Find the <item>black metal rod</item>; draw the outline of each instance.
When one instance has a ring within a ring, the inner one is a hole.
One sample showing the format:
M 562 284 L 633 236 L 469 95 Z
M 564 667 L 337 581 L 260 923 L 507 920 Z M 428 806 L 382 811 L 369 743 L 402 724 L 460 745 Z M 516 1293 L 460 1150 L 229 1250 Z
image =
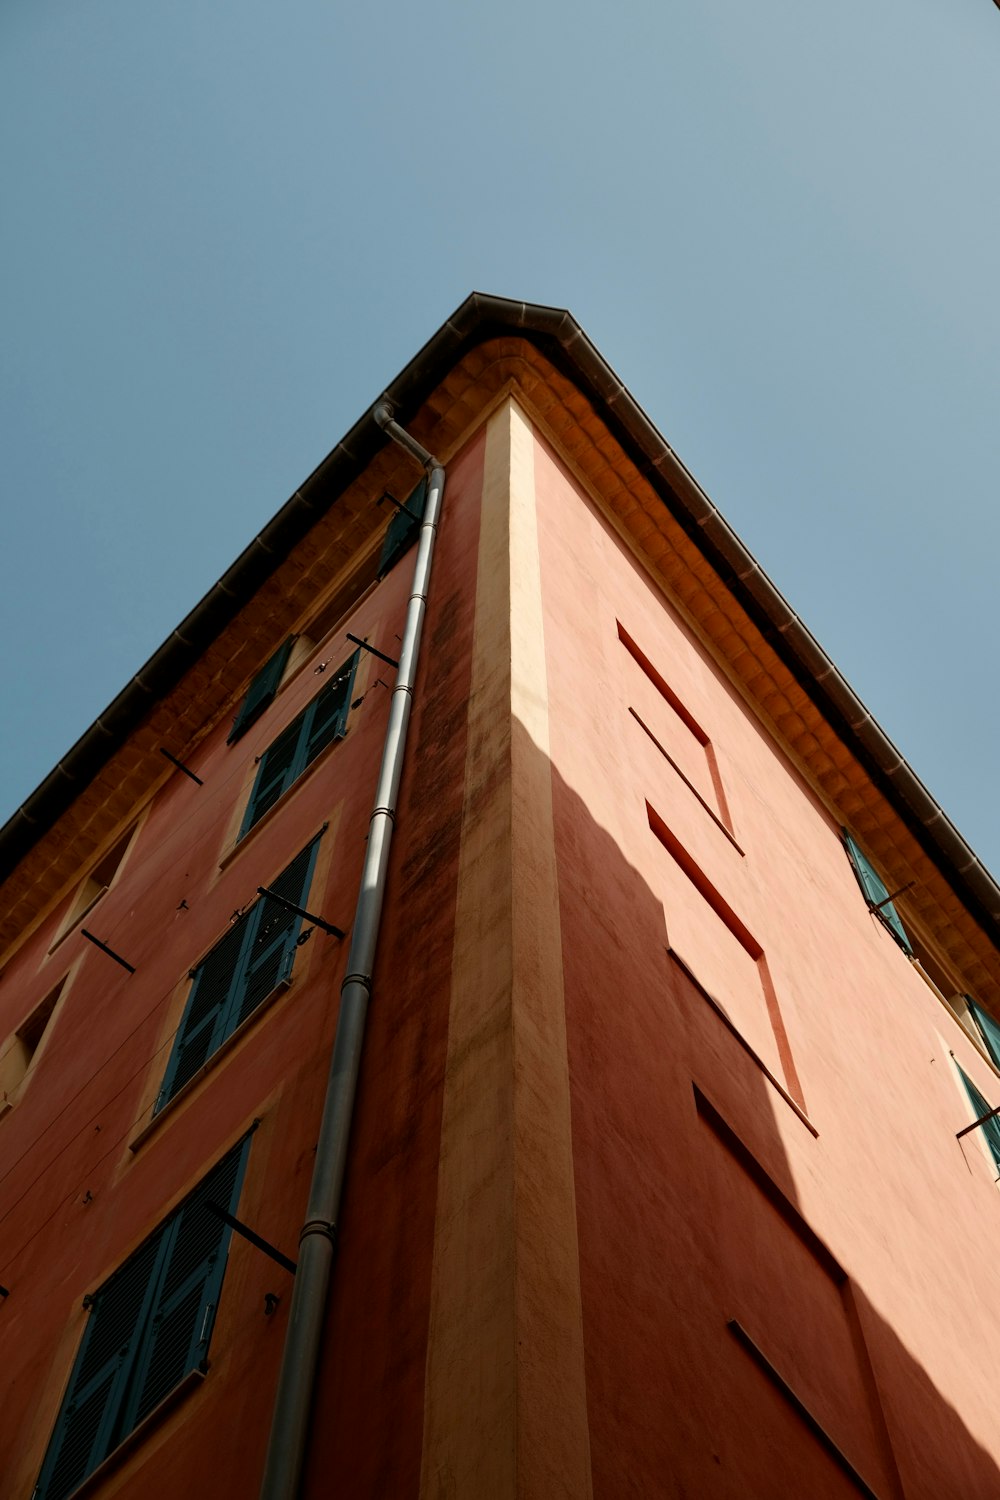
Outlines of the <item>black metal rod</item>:
M 916 880 L 912 880 L 905 885 L 883 899 L 879 902 L 874 904 L 872 909 L 879 912 L 884 907 L 892 902 L 911 888 L 916 884 Z
M 1000 1105 L 992 1109 L 986 1114 L 956 1133 L 956 1139 L 960 1139 L 964 1136 L 1000 1115 Z
M 160 753 L 170 762 L 187 776 L 200 786 L 204 785 L 203 779 L 199 777 L 164 747 L 160 747 Z
M 117 953 L 87 930 L 81 928 L 81 935 L 114 960 L 131 974 L 135 974 L 135 967 L 129 963 Z
M 381 505 L 382 501 L 387 499 L 397 510 L 403 513 L 416 523 L 420 524 L 422 517 L 411 511 L 405 503 L 398 500 L 388 491 L 384 491 L 377 504 Z
M 269 1242 L 252 1230 L 246 1224 L 212 1201 L 206 1201 L 205 1207 L 248 1241 L 294 1275 L 297 1270 L 297 1264 L 281 1252 Z
M 365 641 L 360 639 L 347 631 L 347 639 L 398 670 L 399 665 L 398 661 L 375 648 Z
M 284 908 L 302 917 L 329 934 L 343 940 L 345 932 L 332 924 L 268 889 L 259 886 L 257 893 L 274 901 Z

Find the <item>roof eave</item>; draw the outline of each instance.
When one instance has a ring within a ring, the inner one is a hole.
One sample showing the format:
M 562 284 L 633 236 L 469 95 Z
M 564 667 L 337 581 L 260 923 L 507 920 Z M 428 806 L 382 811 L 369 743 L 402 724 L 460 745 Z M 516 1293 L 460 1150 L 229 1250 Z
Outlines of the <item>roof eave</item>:
M 372 416 L 378 402 L 388 397 L 404 425 L 467 350 L 498 336 L 527 337 L 583 391 L 639 469 L 732 591 L 819 710 L 858 757 L 952 887 L 996 941 L 1000 941 L 1000 887 L 792 609 L 568 311 L 473 292 L 374 401 L 345 436 L 0 830 L 0 881 L 51 826 L 145 716 L 152 704 L 175 686 L 208 645 L 250 599 L 267 576 L 352 481 L 358 477 L 387 440 Z

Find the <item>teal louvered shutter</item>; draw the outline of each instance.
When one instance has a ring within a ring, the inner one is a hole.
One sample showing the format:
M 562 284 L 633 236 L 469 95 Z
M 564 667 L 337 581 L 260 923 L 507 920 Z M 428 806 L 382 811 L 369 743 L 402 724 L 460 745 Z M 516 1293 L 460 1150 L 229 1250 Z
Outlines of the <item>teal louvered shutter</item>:
M 334 680 L 325 687 L 311 706 L 311 715 L 308 725 L 303 768 L 311 763 L 328 744 L 345 734 L 353 685 L 359 656 L 357 651 L 341 669 Z
M 259 1006 L 281 981 L 289 977 L 301 920 L 299 916 L 266 897 L 261 897 L 253 911 L 253 932 L 246 956 L 240 991 L 233 1009 L 231 1030 L 239 1025 Z M 299 907 L 305 904 L 319 843 L 313 840 L 272 883 L 270 890 Z
M 304 711 L 294 719 L 263 754 L 240 832 L 240 839 L 273 807 L 319 754 L 331 743 L 345 734 L 359 653 L 355 652 Z
M 377 575 L 380 579 L 386 575 L 409 549 L 418 537 L 426 503 L 427 480 L 425 477 L 405 501 L 406 509 L 396 511 L 388 527 L 379 561 Z
M 242 971 L 242 959 L 249 937 L 247 917 L 237 921 L 195 970 L 194 985 L 182 1020 L 157 1104 L 159 1109 L 194 1076 L 225 1038 L 231 997 Z
M 281 681 L 295 637 L 289 637 L 278 649 L 253 679 L 238 712 L 227 740 L 230 745 L 240 738 L 260 717 L 273 700 Z
M 134 1366 L 141 1330 L 150 1313 L 155 1292 L 156 1274 L 162 1258 L 165 1227 L 161 1227 L 94 1296 L 81 1348 L 42 1469 L 36 1493 L 39 1500 L 63 1500 L 116 1446 L 121 1436 L 120 1414 Z
M 994 1063 L 1000 1068 L 1000 1025 L 970 996 L 966 994 L 965 998 L 987 1050 Z
M 213 1203 L 232 1214 L 237 1206 L 250 1140 L 249 1135 L 208 1174 L 168 1223 L 155 1300 L 136 1362 L 136 1368 L 123 1418 L 125 1433 L 143 1420 L 191 1369 L 204 1368 L 222 1285 L 231 1230 L 206 1204 Z
M 302 919 L 279 903 L 263 896 L 235 923 L 195 970 L 192 990 L 156 1104 L 157 1111 L 179 1092 L 238 1026 L 261 1004 L 282 980 L 288 978 Z M 304 906 L 320 841 L 318 835 L 270 885 L 276 894 L 298 906 Z
M 889 891 L 873 866 L 846 828 L 842 833 L 844 844 L 856 876 L 870 908 L 877 909 L 877 913 L 907 954 L 912 956 L 913 950 L 901 920 L 893 904 L 886 901 Z
M 250 1133 L 219 1162 L 194 1191 L 94 1296 L 88 1325 L 35 1492 L 36 1500 L 64 1500 L 192 1369 L 205 1366 L 209 1340 L 219 1300 L 231 1229 L 205 1206 L 210 1201 L 232 1214 L 237 1206 L 250 1143 Z
M 301 714 L 284 730 L 262 756 L 241 831 L 240 838 L 277 802 L 299 773 L 297 763 L 300 740 L 303 733 L 305 714 Z
M 978 1120 L 989 1113 L 992 1107 L 960 1067 L 960 1073 L 965 1089 L 974 1112 L 974 1118 Z M 996 1167 L 1000 1174 L 1000 1118 L 995 1116 L 980 1126 L 986 1139 Z

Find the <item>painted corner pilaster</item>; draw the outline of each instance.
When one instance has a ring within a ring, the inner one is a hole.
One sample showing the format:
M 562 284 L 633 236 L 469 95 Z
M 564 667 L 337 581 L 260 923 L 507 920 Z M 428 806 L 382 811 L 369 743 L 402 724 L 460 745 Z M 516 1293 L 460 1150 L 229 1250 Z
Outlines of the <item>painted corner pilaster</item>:
M 457 911 L 441 1140 L 425 1400 L 422 1494 L 428 1500 L 498 1500 L 519 1497 L 587 1499 L 591 1490 L 560 930 L 548 734 L 548 704 L 535 501 L 533 432 L 515 401 L 509 398 L 491 416 L 487 430 Z

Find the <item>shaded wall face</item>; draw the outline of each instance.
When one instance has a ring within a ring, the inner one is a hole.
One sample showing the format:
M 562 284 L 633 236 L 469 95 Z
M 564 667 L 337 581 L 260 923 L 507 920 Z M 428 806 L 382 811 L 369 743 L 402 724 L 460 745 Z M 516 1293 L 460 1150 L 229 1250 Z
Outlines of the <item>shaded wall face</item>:
M 988 1370 L 999 1331 L 991 1251 L 1000 1201 L 978 1141 L 954 1139 L 968 1119 L 951 1054 L 998 1099 L 998 1080 L 862 900 L 834 821 L 548 446 L 537 441 L 535 459 L 588 1391 L 595 1494 L 782 1495 L 901 1494 L 994 1494 L 1000 1481 Z
M 77 893 L 70 893 L 7 968 L 0 991 L 0 1038 L 16 1028 L 56 986 L 66 981 L 32 1075 L 0 1125 L 0 1281 L 12 1294 L 0 1305 L 4 1395 L 0 1403 L 0 1497 L 29 1494 L 34 1483 L 87 1320 L 83 1299 L 112 1273 L 241 1134 L 257 1119 L 238 1214 L 292 1257 L 305 1206 L 347 948 L 316 928 L 296 952 L 292 980 L 144 1135 L 191 987 L 189 971 L 228 929 L 231 921 L 322 830 L 306 907 L 343 928 L 351 924 L 391 694 L 375 682 L 392 674 L 362 652 L 346 739 L 326 750 L 241 843 L 237 838 L 260 757 L 352 652 L 347 629 L 393 655 L 410 591 L 412 552 L 342 620 L 334 637 L 299 643 L 275 702 L 241 740 L 227 746 L 228 720 L 187 758 L 203 786 L 177 772 L 138 815 L 134 840 L 114 882 L 85 918 L 60 937 Z M 357 1494 L 415 1493 L 419 1475 L 427 1286 L 436 1171 L 441 1058 L 454 902 L 451 869 L 461 771 L 473 596 L 464 583 L 470 554 L 474 560 L 483 463 L 480 437 L 449 465 L 448 526 L 441 531 L 408 762 L 430 768 L 419 780 L 406 772 L 386 907 L 353 1162 L 347 1186 L 327 1363 L 321 1372 L 313 1487 L 326 1494 L 331 1447 L 357 1472 Z M 245 1241 L 234 1237 L 212 1340 L 209 1377 L 154 1428 L 108 1482 L 122 1492 L 152 1497 L 201 1492 L 210 1471 L 215 1493 L 241 1497 L 256 1492 L 291 1291 L 290 1275 Z M 82 924 L 135 966 L 132 975 L 82 938 Z M 264 1312 L 268 1293 L 278 1296 L 277 1311 Z

